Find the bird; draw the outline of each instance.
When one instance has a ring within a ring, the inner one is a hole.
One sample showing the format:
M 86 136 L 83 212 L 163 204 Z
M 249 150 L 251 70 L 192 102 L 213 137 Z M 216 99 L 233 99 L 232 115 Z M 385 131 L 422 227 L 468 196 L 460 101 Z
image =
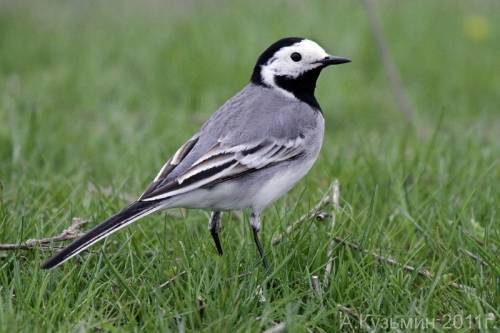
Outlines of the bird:
M 248 84 L 240 91 L 228 100 L 202 125 L 201 129 L 185 142 L 162 167 L 154 179 L 138 199 L 75 240 L 41 265 L 44 270 L 60 265 L 99 241 L 149 214 L 171 208 L 203 209 L 211 212 L 208 227 L 219 255 L 224 255 L 219 236 L 222 212 L 236 210 L 248 211 L 253 237 L 264 268 L 268 271 L 270 266 L 260 238 L 261 218 L 263 210 L 285 194 L 301 179 L 307 174 L 319 156 L 324 134 L 324 119 L 323 112 L 315 96 L 316 83 L 321 72 L 325 67 L 351 62 L 347 58 L 330 55 L 315 40 L 299 37 L 287 37 L 274 42 L 258 56 Z

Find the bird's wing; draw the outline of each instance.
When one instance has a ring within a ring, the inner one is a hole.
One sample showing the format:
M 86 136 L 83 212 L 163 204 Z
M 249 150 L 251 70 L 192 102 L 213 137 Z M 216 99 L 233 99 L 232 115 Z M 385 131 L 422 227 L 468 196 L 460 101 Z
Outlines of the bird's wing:
M 304 136 L 297 136 L 296 138 L 290 139 L 266 139 L 259 142 L 229 146 L 223 140 L 219 140 L 210 150 L 199 158 L 188 168 L 181 174 L 166 183 L 159 183 L 158 186 L 152 186 L 143 194 L 139 200 L 144 201 L 153 201 L 165 199 L 174 196 L 240 176 L 240 175 L 274 165 L 278 163 L 296 158 L 304 153 Z
M 196 144 L 199 138 L 199 134 L 197 133 L 180 147 L 172 157 L 167 160 L 156 176 L 153 181 L 144 192 L 141 196 L 141 198 L 146 194 L 153 191 L 157 188 L 159 184 L 167 178 L 171 173 L 183 160 L 192 150 Z

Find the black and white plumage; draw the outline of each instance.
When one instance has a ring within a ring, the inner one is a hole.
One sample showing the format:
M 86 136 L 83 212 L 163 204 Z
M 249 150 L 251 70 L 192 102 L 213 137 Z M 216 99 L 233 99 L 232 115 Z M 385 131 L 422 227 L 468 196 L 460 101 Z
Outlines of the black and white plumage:
M 319 104 L 314 95 L 316 81 L 322 69 L 329 65 L 350 62 L 346 59 L 328 55 L 316 42 L 302 38 L 285 38 L 273 44 L 260 55 L 252 73 L 251 82 L 222 106 L 216 113 L 211 116 L 197 133 L 183 145 L 177 151 L 167 162 L 138 200 L 100 224 L 59 252 L 43 264 L 43 268 L 52 268 L 66 261 L 98 241 L 137 220 L 156 211 L 177 207 L 208 209 L 213 211 L 209 227 L 220 255 L 222 250 L 218 236 L 221 211 L 249 209 L 251 213 L 250 221 L 258 249 L 267 269 L 268 265 L 258 234 L 260 227 L 260 213 L 269 205 L 290 190 L 309 170 L 317 158 L 322 144 L 324 128 L 324 119 Z

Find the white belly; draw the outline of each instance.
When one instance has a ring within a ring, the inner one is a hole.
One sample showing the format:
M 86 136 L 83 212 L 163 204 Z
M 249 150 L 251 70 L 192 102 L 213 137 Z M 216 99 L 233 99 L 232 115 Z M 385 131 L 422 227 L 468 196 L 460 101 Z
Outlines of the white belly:
M 260 211 L 284 195 L 301 179 L 305 176 L 312 166 L 315 160 L 311 160 L 310 162 L 304 163 L 293 168 L 285 169 L 281 172 L 278 173 L 261 186 L 253 199 L 252 209 L 253 208 Z

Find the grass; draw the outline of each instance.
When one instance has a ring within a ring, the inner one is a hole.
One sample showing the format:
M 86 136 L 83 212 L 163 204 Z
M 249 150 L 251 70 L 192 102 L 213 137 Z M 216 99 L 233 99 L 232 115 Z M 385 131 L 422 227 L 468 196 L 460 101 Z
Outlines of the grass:
M 77 216 L 97 224 L 140 193 L 171 153 L 224 101 L 246 83 L 257 54 L 271 42 L 286 35 L 304 35 L 318 40 L 328 51 L 354 59 L 352 64 L 330 69 L 321 76 L 316 94 L 325 112 L 327 132 L 321 156 L 309 175 L 290 193 L 266 211 L 262 235 L 275 272 L 267 284 L 248 225 L 227 214 L 223 216 L 223 257 L 218 257 L 207 230 L 207 212 L 189 211 L 182 218 L 161 214 L 149 217 L 93 247 L 92 251 L 50 272 L 38 268 L 49 253 L 42 251 L 0 252 L 0 331 L 183 331 L 261 331 L 283 321 L 290 332 L 384 329 L 384 320 L 418 318 L 435 321 L 435 330 L 492 331 L 499 328 L 500 305 L 499 218 L 500 186 L 500 126 L 499 35 L 500 7 L 493 1 L 441 1 L 397 2 L 386 0 L 376 3 L 386 37 L 417 115 L 409 125 L 398 109 L 385 76 L 362 6 L 356 2 L 221 2 L 204 4 L 148 1 L 140 5 L 130 2 L 19 2 L 9 1 L 0 3 L 0 243 L 13 243 L 59 233 Z M 332 180 L 338 178 L 341 185 L 341 211 L 332 235 L 328 222 L 309 222 L 275 248 L 270 240 L 317 203 Z M 359 243 L 363 248 L 433 272 L 432 280 L 377 261 L 374 257 L 340 245 L 335 248 L 332 273 L 319 298 L 311 291 L 310 275 L 323 276 L 330 237 L 340 236 Z M 360 317 L 338 309 L 342 306 L 356 311 L 369 327 L 360 325 Z M 452 280 L 474 289 L 460 290 L 449 286 Z M 480 264 L 463 251 L 475 253 L 486 264 Z M 157 286 L 186 271 L 163 289 Z M 198 297 L 202 297 L 205 309 L 200 314 Z M 267 301 L 259 302 L 259 287 Z

